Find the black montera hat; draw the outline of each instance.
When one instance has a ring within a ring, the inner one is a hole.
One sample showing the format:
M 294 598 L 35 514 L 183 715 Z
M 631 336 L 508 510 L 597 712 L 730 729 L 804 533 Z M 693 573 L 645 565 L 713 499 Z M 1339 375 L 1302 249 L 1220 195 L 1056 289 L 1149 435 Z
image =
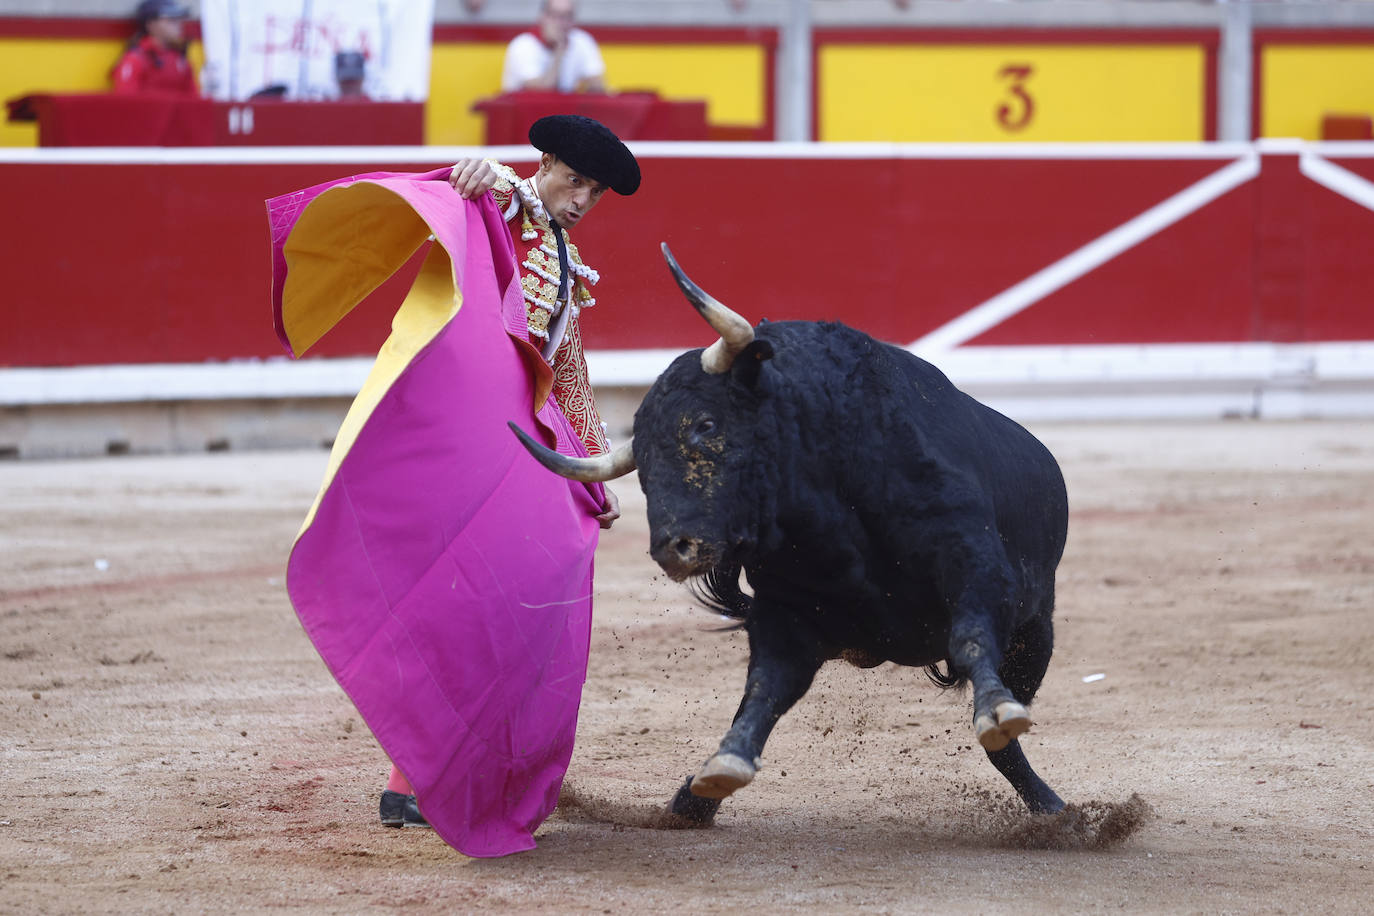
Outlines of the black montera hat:
M 640 169 L 634 156 L 618 137 L 597 120 L 578 115 L 554 115 L 538 119 L 529 129 L 529 141 L 540 151 L 552 154 L 576 171 L 606 185 L 619 194 L 629 196 L 638 189 L 641 179 Z

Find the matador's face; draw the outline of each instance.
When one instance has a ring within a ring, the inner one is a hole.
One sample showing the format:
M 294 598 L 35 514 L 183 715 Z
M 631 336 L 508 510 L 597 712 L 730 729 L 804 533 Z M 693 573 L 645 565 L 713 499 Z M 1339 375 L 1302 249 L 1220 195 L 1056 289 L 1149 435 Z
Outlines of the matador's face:
M 536 177 L 537 191 L 549 215 L 563 230 L 572 230 L 608 190 L 608 186 L 576 171 L 550 153 L 544 153 Z

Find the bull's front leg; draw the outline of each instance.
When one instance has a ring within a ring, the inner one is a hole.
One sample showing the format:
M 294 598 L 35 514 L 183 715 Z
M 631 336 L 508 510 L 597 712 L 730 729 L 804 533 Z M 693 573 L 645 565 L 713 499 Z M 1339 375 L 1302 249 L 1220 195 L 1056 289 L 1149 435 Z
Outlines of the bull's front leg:
M 763 748 L 776 723 L 807 691 L 825 657 L 818 640 L 808 639 L 794 621 L 788 627 L 759 623 L 756 615 L 748 624 L 751 654 L 745 692 L 731 727 L 712 756 L 679 790 L 670 805 L 669 811 L 700 825 L 710 824 L 722 800 L 751 781 L 758 769 Z

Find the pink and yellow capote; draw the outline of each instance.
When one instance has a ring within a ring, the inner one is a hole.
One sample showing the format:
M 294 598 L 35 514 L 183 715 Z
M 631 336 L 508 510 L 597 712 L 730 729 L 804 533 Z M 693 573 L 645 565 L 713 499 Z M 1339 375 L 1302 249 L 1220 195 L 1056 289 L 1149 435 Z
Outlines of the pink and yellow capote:
M 553 810 L 570 759 L 589 647 L 593 560 L 604 490 L 551 475 L 532 459 L 506 427 L 512 420 L 564 454 L 582 456 L 587 452 L 550 396 L 551 370 L 528 341 L 526 318 L 510 231 L 488 195 L 466 202 L 449 186 L 447 169 L 423 174 L 372 173 L 334 181 L 267 201 L 274 257 L 274 323 L 286 351 L 298 357 L 433 237 L 417 277 L 394 317 L 392 331 L 339 430 L 322 485 L 291 550 L 286 578 L 290 598 L 307 635 L 384 750 L 413 786 L 424 814 L 445 841 L 468 856 L 499 856 L 535 847 L 533 832 Z

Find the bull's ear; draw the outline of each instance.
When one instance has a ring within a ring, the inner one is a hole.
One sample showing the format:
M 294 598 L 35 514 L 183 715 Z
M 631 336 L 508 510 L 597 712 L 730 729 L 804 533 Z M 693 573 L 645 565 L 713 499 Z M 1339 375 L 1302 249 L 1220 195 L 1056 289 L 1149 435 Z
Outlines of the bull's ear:
M 763 363 L 775 356 L 772 344 L 767 339 L 755 339 L 737 355 L 731 368 L 732 378 L 749 388 L 756 386 Z

